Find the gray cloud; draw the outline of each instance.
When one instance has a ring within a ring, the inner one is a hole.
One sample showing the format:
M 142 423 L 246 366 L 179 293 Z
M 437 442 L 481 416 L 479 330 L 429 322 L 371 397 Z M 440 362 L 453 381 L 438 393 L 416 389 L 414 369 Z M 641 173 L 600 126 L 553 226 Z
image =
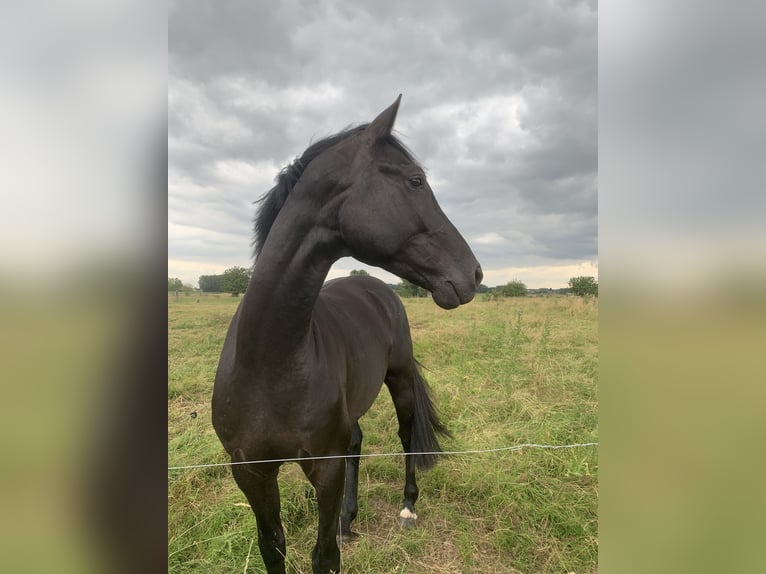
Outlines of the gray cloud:
M 186 229 L 184 239 L 175 238 L 172 224 L 169 240 L 169 259 L 220 261 L 222 266 L 249 263 L 253 201 L 269 188 L 279 168 L 304 150 L 310 142 L 350 125 L 368 121 L 402 92 L 404 97 L 396 127 L 403 139 L 429 171 L 429 179 L 445 212 L 465 235 L 485 269 L 597 259 L 596 11 L 595 1 L 560 6 L 536 2 L 366 2 L 201 2 L 173 4 L 169 19 L 169 221 Z M 220 242 L 247 239 L 245 244 L 226 249 Z M 197 240 L 188 229 L 202 230 Z

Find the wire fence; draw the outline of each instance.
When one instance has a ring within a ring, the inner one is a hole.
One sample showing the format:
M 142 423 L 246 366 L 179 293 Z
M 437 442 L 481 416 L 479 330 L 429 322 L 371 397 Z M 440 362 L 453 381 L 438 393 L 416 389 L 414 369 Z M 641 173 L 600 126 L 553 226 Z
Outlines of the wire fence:
M 599 442 L 589 442 L 563 445 L 555 445 L 528 443 L 497 448 L 415 453 L 398 452 L 394 453 L 376 453 L 302 457 L 245 461 L 173 466 L 168 467 L 168 471 L 227 466 L 251 464 L 282 463 L 334 459 L 393 457 L 420 455 L 430 455 L 447 456 L 481 454 L 517 451 L 530 448 L 553 450 L 591 447 L 598 446 Z

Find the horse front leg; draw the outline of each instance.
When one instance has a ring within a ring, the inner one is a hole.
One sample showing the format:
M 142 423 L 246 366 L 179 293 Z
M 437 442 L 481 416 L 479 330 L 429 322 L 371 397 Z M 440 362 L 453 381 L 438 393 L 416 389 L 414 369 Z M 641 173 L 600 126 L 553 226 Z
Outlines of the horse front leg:
M 232 472 L 236 482 L 247 498 L 255 515 L 257 525 L 259 549 L 268 574 L 285 574 L 285 558 L 286 548 L 284 534 L 280 516 L 280 497 L 277 478 L 279 468 L 278 464 L 269 465 L 255 464 L 253 465 L 232 465 Z M 233 463 L 246 459 L 242 456 L 232 456 Z
M 357 421 L 352 427 L 350 444 L 347 453 L 352 456 L 346 459 L 346 468 L 345 489 L 341 513 L 340 540 L 341 544 L 349 542 L 357 538 L 358 534 L 351 531 L 351 524 L 358 514 L 358 481 L 360 460 L 358 456 L 361 452 L 361 446 L 363 435 L 360 427 Z
M 337 541 L 339 516 L 344 487 L 345 459 L 337 459 L 317 460 L 303 467 L 306 474 L 316 491 L 318 507 L 318 530 L 317 541 L 312 553 L 312 568 L 313 574 L 338 574 L 340 570 L 340 552 Z

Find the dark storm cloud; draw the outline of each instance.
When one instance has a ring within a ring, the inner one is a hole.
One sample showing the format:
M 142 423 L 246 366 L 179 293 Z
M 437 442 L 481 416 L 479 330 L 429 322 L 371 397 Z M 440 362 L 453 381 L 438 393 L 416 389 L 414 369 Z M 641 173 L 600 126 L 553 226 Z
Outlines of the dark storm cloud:
M 207 2 L 173 4 L 169 19 L 169 101 L 170 221 L 186 227 L 249 238 L 254 206 L 250 203 L 268 189 L 279 168 L 303 151 L 310 141 L 372 118 L 401 92 L 405 95 L 396 125 L 403 139 L 429 171 L 429 179 L 444 210 L 466 237 L 485 268 L 511 267 L 533 260 L 541 264 L 596 259 L 596 3 L 496 2 Z M 202 240 L 174 241 L 171 229 L 169 258 L 203 258 Z M 238 246 L 242 258 L 250 256 L 249 243 Z

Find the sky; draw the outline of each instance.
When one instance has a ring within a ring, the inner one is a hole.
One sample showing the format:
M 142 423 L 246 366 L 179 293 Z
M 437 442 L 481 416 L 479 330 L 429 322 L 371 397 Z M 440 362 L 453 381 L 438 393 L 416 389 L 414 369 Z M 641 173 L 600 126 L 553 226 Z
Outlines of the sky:
M 570 276 L 598 275 L 597 128 L 597 2 L 505 1 L 299 1 L 264 2 L 212 1 L 172 2 L 169 11 L 168 62 L 168 274 L 196 287 L 199 275 L 221 273 L 230 266 L 252 266 L 253 203 L 272 187 L 276 174 L 312 142 L 352 125 L 368 122 L 403 94 L 394 130 L 425 168 L 437 202 L 469 243 L 484 271 L 484 285 L 495 286 L 518 278 L 530 288 L 565 287 Z M 345 257 L 333 265 L 328 278 L 346 275 L 353 269 L 363 269 L 393 284 L 400 280 L 386 272 Z

